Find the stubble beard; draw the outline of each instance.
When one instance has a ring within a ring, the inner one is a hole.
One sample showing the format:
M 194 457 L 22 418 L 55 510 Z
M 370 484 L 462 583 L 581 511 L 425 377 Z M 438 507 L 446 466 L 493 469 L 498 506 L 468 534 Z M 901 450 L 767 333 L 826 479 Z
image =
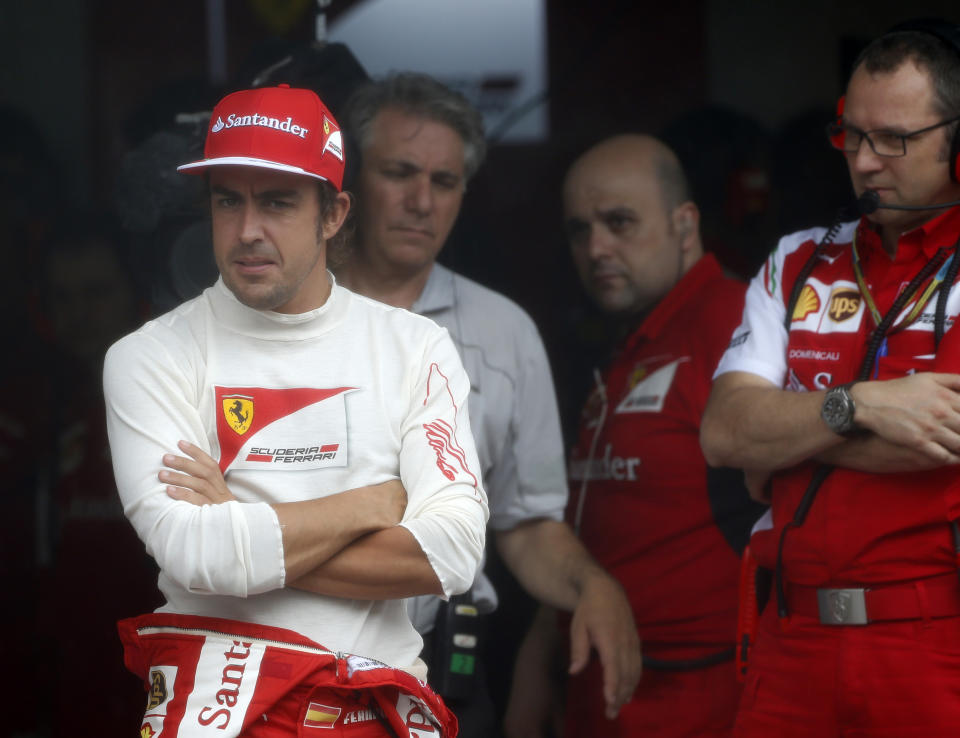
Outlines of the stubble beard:
M 261 311 L 273 311 L 285 304 L 295 295 L 297 286 L 284 283 L 274 285 L 263 292 L 255 289 L 256 285 L 239 286 L 225 279 L 226 284 L 238 301 L 250 308 Z
M 247 281 L 240 279 L 236 281 L 231 277 L 223 276 L 224 282 L 240 303 L 250 308 L 261 311 L 275 311 L 293 300 L 306 279 L 316 266 L 321 256 L 321 250 L 318 246 L 315 256 L 308 269 L 303 270 L 297 277 L 292 278 L 282 272 L 279 276 L 279 281 L 271 285 L 254 281 Z

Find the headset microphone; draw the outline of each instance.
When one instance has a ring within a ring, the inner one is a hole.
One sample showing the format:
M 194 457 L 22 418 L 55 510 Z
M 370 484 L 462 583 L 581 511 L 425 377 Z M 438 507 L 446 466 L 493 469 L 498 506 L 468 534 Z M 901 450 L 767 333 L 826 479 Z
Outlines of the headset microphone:
M 921 211 L 948 208 L 960 205 L 960 200 L 928 205 L 915 206 L 883 204 L 880 201 L 878 193 L 873 190 L 867 190 L 856 200 L 856 207 L 861 215 L 868 215 L 879 209 L 886 209 L 908 211 Z

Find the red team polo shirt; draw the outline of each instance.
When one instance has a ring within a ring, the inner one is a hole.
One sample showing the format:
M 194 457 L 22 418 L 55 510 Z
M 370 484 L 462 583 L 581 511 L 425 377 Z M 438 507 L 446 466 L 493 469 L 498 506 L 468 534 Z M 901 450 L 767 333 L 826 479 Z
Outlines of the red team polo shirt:
M 626 588 L 646 653 L 662 659 L 696 659 L 732 645 L 735 634 L 738 564 L 739 554 L 727 540 L 722 527 L 738 524 L 744 535 L 758 514 L 745 521 L 740 513 L 750 505 L 744 493 L 731 505 L 729 500 L 710 501 L 706 466 L 699 444 L 700 421 L 710 391 L 711 377 L 741 314 L 745 285 L 724 276 L 714 257 L 708 254 L 689 270 L 627 340 L 603 376 L 604 387 L 593 391 L 581 418 L 578 440 L 570 455 L 571 497 L 567 515 L 592 555 Z M 589 483 L 582 481 L 589 467 Z
M 856 379 L 874 322 L 858 287 L 853 266 L 851 243 L 855 236 L 864 279 L 880 313 L 885 315 L 898 295 L 942 246 L 951 254 L 960 234 L 960 209 L 954 208 L 901 237 L 895 258 L 891 261 L 868 220 L 843 225 L 835 242 L 820 255 L 793 311 L 789 335 L 784 327 L 785 305 L 797 276 L 824 233 L 823 228 L 785 236 L 749 286 L 743 318 L 716 373 L 745 370 L 792 391 L 819 390 Z M 949 467 L 925 472 L 878 474 L 835 468 L 822 485 L 803 526 L 787 533 L 783 557 L 785 579 L 799 584 L 840 586 L 909 580 L 948 572 L 956 568 L 948 520 L 960 513 L 955 492 L 949 505 L 947 490 L 958 471 Z M 934 322 L 939 290 L 910 325 L 889 335 L 886 352 L 877 360 L 874 379 L 891 379 L 922 371 L 960 371 L 958 337 L 948 330 L 938 353 L 934 344 Z M 791 518 L 806 488 L 815 465 L 807 463 L 779 473 L 772 479 L 772 514 L 760 522 L 750 544 L 763 566 L 774 567 L 781 529 Z M 946 306 L 945 330 L 950 328 L 960 309 L 960 290 L 951 287 Z M 910 299 L 899 318 L 907 314 L 916 300 Z

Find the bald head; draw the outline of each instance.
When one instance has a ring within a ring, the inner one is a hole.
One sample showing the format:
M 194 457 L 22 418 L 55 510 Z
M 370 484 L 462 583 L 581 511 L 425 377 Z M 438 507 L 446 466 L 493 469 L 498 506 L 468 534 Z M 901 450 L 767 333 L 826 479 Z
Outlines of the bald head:
M 699 234 L 699 211 L 690 199 L 686 178 L 674 153 L 658 139 L 642 135 L 621 135 L 601 141 L 575 161 L 565 177 L 563 192 L 566 229 L 573 258 L 585 288 L 603 309 L 616 313 L 644 313 L 653 307 L 703 254 Z
M 673 151 L 663 143 L 652 136 L 636 134 L 624 134 L 605 139 L 588 150 L 575 161 L 565 177 L 565 192 L 572 179 L 587 177 L 609 178 L 617 175 L 651 180 L 656 183 L 660 190 L 665 209 L 669 210 L 691 199 L 688 181 L 680 163 Z

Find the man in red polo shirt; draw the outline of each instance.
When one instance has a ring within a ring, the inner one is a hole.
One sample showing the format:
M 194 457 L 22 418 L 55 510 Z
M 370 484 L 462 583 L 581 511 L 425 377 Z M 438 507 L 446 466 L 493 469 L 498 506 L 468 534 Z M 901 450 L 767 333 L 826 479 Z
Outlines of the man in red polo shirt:
M 830 126 L 830 142 L 844 153 L 863 218 L 785 236 L 749 287 L 743 319 L 720 365 L 702 428 L 703 449 L 709 462 L 766 471 L 767 483 L 754 491 L 772 500 L 771 511 L 757 525 L 750 545 L 761 566 L 773 572 L 773 595 L 763 610 L 735 736 L 955 736 L 960 722 L 960 585 L 957 578 L 960 502 L 955 466 L 960 460 L 960 376 L 949 352 L 960 302 L 955 252 L 960 232 L 960 171 L 957 123 L 960 118 L 960 28 L 944 23 L 924 21 L 905 24 L 874 41 L 856 61 L 837 120 Z
M 565 225 L 575 266 L 590 297 L 622 327 L 622 339 L 582 410 L 578 440 L 570 455 L 571 493 L 567 516 L 594 557 L 625 586 L 643 644 L 644 673 L 634 694 L 613 721 L 605 719 L 597 662 L 568 679 L 564 736 L 729 736 L 739 693 L 733 662 L 739 556 L 753 522 L 762 512 L 750 502 L 739 475 L 708 469 L 699 447 L 699 427 L 714 369 L 739 318 L 746 286 L 724 276 L 714 256 L 703 253 L 699 232 L 699 210 L 691 200 L 683 172 L 673 152 L 651 136 L 625 135 L 605 140 L 584 153 L 571 167 L 564 184 Z M 526 656 L 533 651 L 542 652 L 550 618 L 541 618 L 521 652 L 507 724 L 513 735 L 537 735 L 536 718 L 523 708 L 538 701 L 527 691 L 537 680 L 523 672 L 538 660 Z

